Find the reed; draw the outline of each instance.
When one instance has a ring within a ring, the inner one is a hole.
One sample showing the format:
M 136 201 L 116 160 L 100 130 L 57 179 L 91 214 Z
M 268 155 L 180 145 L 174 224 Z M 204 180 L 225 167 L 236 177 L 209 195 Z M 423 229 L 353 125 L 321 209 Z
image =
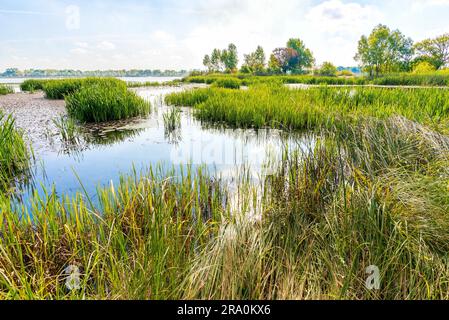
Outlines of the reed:
M 0 84 L 0 95 L 5 95 L 9 94 L 14 93 L 14 91 L 11 87 L 6 85 Z
M 21 89 L 21 91 L 28 92 L 33 92 L 37 90 L 43 90 L 44 86 L 49 80 L 39 79 L 28 79 L 21 83 L 20 87 Z
M 117 120 L 146 115 L 150 112 L 150 103 L 139 97 L 136 93 L 128 91 L 126 84 L 120 81 L 114 81 L 103 80 L 99 81 L 86 82 L 81 89 L 65 97 L 67 111 L 69 115 L 82 122 L 104 122 L 113 120 Z
M 292 130 L 317 128 L 323 126 L 337 125 L 345 120 L 368 116 L 384 119 L 394 115 L 400 115 L 414 121 L 428 125 L 443 132 L 447 132 L 447 126 L 449 118 L 449 91 L 437 89 L 366 88 L 362 87 L 352 88 L 342 88 L 326 87 L 292 90 L 279 85 L 256 85 L 245 91 L 230 90 L 214 88 L 200 89 L 171 94 L 166 97 L 166 103 L 176 105 L 191 106 L 195 108 L 195 116 L 202 120 L 208 121 L 221 122 L 234 127 L 253 127 L 257 128 L 266 127 L 280 128 Z
M 20 180 L 26 175 L 27 175 L 31 164 L 32 150 L 27 145 L 24 140 L 22 132 L 17 130 L 14 125 L 14 120 L 11 115 L 7 116 L 0 112 L 0 194 L 4 192 L 8 193 L 10 188 L 14 187 L 13 182 Z

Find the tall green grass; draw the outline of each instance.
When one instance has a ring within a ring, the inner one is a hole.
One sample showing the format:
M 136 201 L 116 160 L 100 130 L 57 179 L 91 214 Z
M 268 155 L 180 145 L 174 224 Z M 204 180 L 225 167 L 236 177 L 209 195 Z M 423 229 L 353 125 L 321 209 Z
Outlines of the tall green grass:
M 237 191 L 232 193 L 203 171 L 165 172 L 158 169 L 122 178 L 120 185 L 100 188 L 98 192 L 99 205 L 94 205 L 80 193 L 73 198 L 59 197 L 49 191 L 45 197 L 35 196 L 31 209 L 23 215 L 22 209 L 12 206 L 7 199 L 0 200 L 0 269 L 0 298 L 13 299 L 243 299 L 447 299 L 449 290 L 448 246 L 449 222 L 447 215 L 449 208 L 448 172 L 449 138 L 401 117 L 392 117 L 385 120 L 363 119 L 321 131 L 319 140 L 306 151 L 287 151 L 275 171 L 267 177 L 260 189 L 247 189 L 245 180 L 237 181 Z M 65 268 L 71 264 L 80 268 L 80 289 L 71 291 L 65 287 L 66 279 Z M 366 267 L 376 265 L 380 271 L 380 290 L 371 290 L 365 286 Z M 246 215 L 250 208 L 255 209 L 256 219 Z M 251 206 L 257 200 L 261 205 Z
M 66 106 L 69 115 L 83 122 L 102 122 L 116 120 L 145 115 L 150 112 L 150 103 L 146 101 L 133 92 L 128 91 L 125 83 L 120 81 L 112 81 L 105 79 L 100 80 L 87 80 L 79 90 L 69 95 L 65 96 Z
M 6 191 L 7 193 L 12 186 L 13 188 L 13 181 L 23 178 L 23 175 L 27 175 L 30 167 L 31 159 L 32 154 L 31 154 L 30 150 L 24 140 L 22 132 L 17 130 L 14 125 L 15 121 L 11 115 L 7 116 L 0 112 L 0 194 Z
M 22 91 L 27 92 L 33 92 L 37 90 L 43 90 L 44 86 L 49 80 L 41 79 L 28 79 L 21 83 L 20 87 Z
M 35 196 L 30 210 L 26 212 L 11 206 L 7 198 L 0 202 L 1 235 L 0 240 L 0 299 L 83 299 L 87 298 L 106 299 L 174 299 L 182 297 L 178 289 L 196 251 L 217 234 L 220 222 L 229 215 L 224 204 L 225 194 L 217 181 L 212 181 L 202 169 L 194 174 L 189 167 L 178 176 L 174 170 L 165 171 L 159 167 L 147 171 L 144 175 L 136 174 L 122 178 L 120 184 L 98 189 L 98 206 L 92 206 L 90 200 L 79 194 L 72 198 L 59 198 L 51 191 L 44 197 Z M 66 286 L 67 276 L 64 271 L 70 265 L 77 266 L 81 273 L 79 290 L 69 291 Z
M 5 95 L 9 94 L 14 93 L 14 91 L 11 87 L 6 85 L 0 84 L 0 95 Z
M 293 90 L 277 85 L 259 85 L 251 87 L 246 91 L 239 91 L 213 88 L 199 89 L 171 94 L 166 97 L 166 102 L 173 105 L 194 106 L 196 117 L 202 120 L 222 122 L 235 127 L 268 127 L 290 129 L 312 129 L 322 126 L 330 126 L 348 119 L 356 119 L 361 116 L 370 116 L 378 118 L 385 118 L 395 115 L 400 115 L 412 120 L 425 124 L 446 132 L 449 116 L 449 91 L 437 89 L 402 89 L 380 88 L 338 88 L 328 87 Z

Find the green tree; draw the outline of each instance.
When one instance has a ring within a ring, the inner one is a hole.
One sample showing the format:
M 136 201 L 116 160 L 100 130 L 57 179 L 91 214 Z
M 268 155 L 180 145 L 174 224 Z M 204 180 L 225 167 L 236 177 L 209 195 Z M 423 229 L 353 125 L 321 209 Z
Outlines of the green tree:
M 249 54 L 245 54 L 244 57 L 244 63 L 241 70 L 245 73 L 262 72 L 264 71 L 265 67 L 265 54 L 263 48 L 260 46 L 258 46 L 255 52 L 253 52 Z
M 211 59 L 209 55 L 205 55 L 204 59 L 203 60 L 203 65 L 208 69 L 208 73 L 209 72 L 213 71 L 213 67 L 211 61 Z
M 237 48 L 233 43 L 229 44 L 227 49 L 223 50 L 221 54 L 221 61 L 225 68 L 227 72 L 235 72 L 235 70 L 237 70 L 238 61 L 238 57 Z
M 413 69 L 413 73 L 417 74 L 430 73 L 435 71 L 436 70 L 435 66 L 430 63 L 426 61 L 422 61 L 415 65 Z
M 222 52 L 218 49 L 213 49 L 210 59 L 212 70 L 214 72 L 219 72 L 223 70 L 222 56 Z
M 374 28 L 372 32 L 368 37 L 362 36 L 358 44 L 358 50 L 354 58 L 359 62 L 364 71 L 368 72 L 371 76 L 375 75 L 377 76 L 382 73 L 396 71 L 408 71 L 410 68 L 413 55 L 413 41 L 409 38 L 407 38 L 398 30 L 391 31 L 386 25 L 379 25 Z
M 278 60 L 274 54 L 271 54 L 268 63 L 268 71 L 271 73 L 277 74 L 282 72 L 282 70 L 280 64 Z
M 420 57 L 434 65 L 437 70 L 449 64 L 449 33 L 440 36 L 432 39 L 427 39 L 417 43 L 415 47 Z
M 307 48 L 302 40 L 298 38 L 291 38 L 287 43 L 287 48 L 295 50 L 297 54 L 295 56 L 289 63 L 290 71 L 297 73 L 303 73 L 305 68 L 311 68 L 315 61 L 312 52 Z
M 330 62 L 324 62 L 321 67 L 322 68 L 318 69 L 316 73 L 321 76 L 336 76 L 338 71 L 336 67 Z

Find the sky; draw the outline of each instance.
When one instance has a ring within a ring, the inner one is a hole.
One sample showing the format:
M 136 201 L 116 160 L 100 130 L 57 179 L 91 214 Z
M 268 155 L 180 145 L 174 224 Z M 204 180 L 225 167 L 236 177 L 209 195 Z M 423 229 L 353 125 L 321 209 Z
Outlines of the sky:
M 129 0 L 0 0 L 0 71 L 10 67 L 22 69 L 78 69 L 82 70 L 129 69 L 202 69 L 202 57 L 214 48 L 225 48 L 231 42 L 236 43 L 241 61 L 244 53 L 252 52 L 260 44 L 268 55 L 275 48 L 285 46 L 289 38 L 301 38 L 312 51 L 318 64 L 328 60 L 339 66 L 354 66 L 358 64 L 353 60 L 357 46 L 357 42 L 363 34 L 368 34 L 379 22 L 393 29 L 398 29 L 416 41 L 449 32 L 449 0 L 320 0 Z

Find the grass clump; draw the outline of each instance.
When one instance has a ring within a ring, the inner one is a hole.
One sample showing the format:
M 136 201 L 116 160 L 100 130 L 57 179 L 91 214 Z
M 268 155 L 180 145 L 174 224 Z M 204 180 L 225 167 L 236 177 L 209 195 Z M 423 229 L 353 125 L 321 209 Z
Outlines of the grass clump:
M 307 129 L 313 129 L 323 126 L 330 126 L 335 125 L 345 120 L 368 116 L 384 119 L 394 115 L 400 115 L 414 121 L 428 125 L 441 131 L 447 131 L 447 125 L 449 121 L 449 91 L 431 88 L 427 89 L 419 89 L 367 88 L 363 87 L 351 88 L 336 88 L 332 87 L 310 88 L 306 90 L 292 90 L 280 85 L 264 85 L 251 86 L 247 91 L 230 90 L 215 88 L 200 89 L 171 94 L 166 97 L 166 103 L 175 105 L 190 106 L 195 107 L 195 116 L 202 120 L 209 121 L 222 122 L 234 127 L 269 127 L 294 130 Z
M 219 79 L 213 83 L 213 86 L 216 87 L 221 88 L 236 89 L 240 89 L 241 83 L 242 82 L 238 79 L 231 78 L 228 78 L 224 79 Z
M 124 119 L 148 114 L 150 111 L 150 103 L 144 100 L 135 93 L 128 91 L 125 83 L 120 81 L 111 81 L 103 79 L 98 81 L 85 82 L 81 89 L 65 97 L 67 111 L 69 115 L 82 122 L 101 122 Z
M 6 85 L 0 84 L 0 95 L 5 95 L 9 94 L 14 93 L 14 91 L 11 87 Z
M 158 167 L 147 172 L 122 178 L 120 184 L 98 189 L 98 204 L 94 206 L 80 194 L 71 199 L 63 197 L 59 199 L 52 191 L 42 198 L 36 195 L 29 211 L 23 212 L 9 204 L 8 200 L 0 201 L 0 234 L 0 269 L 0 298 L 7 299 L 176 299 L 181 297 L 180 287 L 192 258 L 201 247 L 218 233 L 218 224 L 229 215 L 224 204 L 225 194 L 218 182 L 211 180 L 204 170 L 193 172 L 188 168 L 180 174 Z M 71 291 L 66 288 L 67 275 L 64 270 L 69 266 L 76 266 L 80 271 L 80 289 Z
M 44 85 L 51 80 L 35 79 L 28 79 L 21 83 L 20 87 L 21 89 L 21 91 L 28 92 L 33 92 L 37 90 L 42 90 L 44 89 Z
M 21 132 L 14 127 L 14 120 L 11 115 L 7 116 L 0 112 L 0 193 L 3 191 L 7 191 L 11 186 L 13 179 L 25 175 L 30 167 L 30 152 L 24 140 Z

